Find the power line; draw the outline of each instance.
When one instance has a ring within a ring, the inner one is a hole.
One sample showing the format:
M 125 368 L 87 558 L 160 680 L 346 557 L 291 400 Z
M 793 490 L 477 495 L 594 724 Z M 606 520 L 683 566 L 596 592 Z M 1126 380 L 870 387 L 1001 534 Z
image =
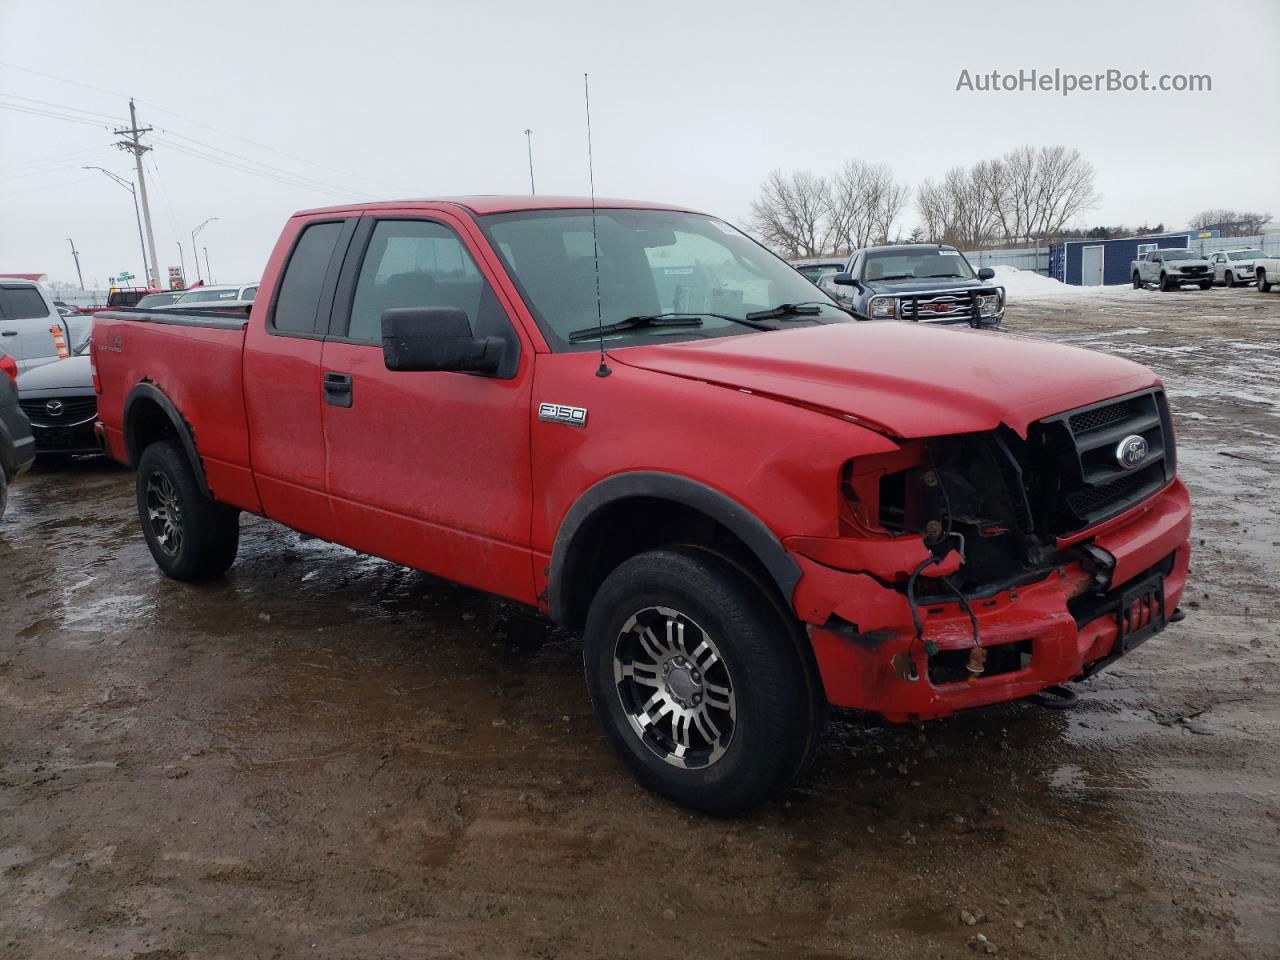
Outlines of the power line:
M 58 113 L 48 110 L 27 107 L 22 105 L 0 102 L 0 109 L 4 109 L 27 114 L 70 121 L 110 130 L 110 124 L 75 116 Z
M 307 189 L 348 200 L 366 195 L 359 192 L 331 186 L 320 186 L 265 171 L 190 149 L 156 137 L 155 142 L 173 151 L 230 169 L 251 174 L 282 184 Z
M 69 105 L 11 94 L 5 93 L 0 95 L 6 98 L 23 101 L 30 103 L 72 112 L 85 114 L 102 118 L 114 123 L 120 122 L 121 118 L 117 115 L 103 113 Z
M 109 148 L 99 147 L 91 149 L 84 149 L 38 158 L 34 158 L 9 165 L 0 169 L 1 174 L 32 166 L 38 166 L 48 163 L 67 160 L 105 151 Z
M 53 184 L 2 194 L 0 194 L 0 198 L 10 197 L 28 193 L 60 188 L 63 187 L 85 182 L 97 178 L 87 177 L 61 183 Z

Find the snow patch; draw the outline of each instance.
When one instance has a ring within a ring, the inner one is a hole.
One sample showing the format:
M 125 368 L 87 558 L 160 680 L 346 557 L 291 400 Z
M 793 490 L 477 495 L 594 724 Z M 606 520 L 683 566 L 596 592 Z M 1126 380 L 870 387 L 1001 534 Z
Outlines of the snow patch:
M 1135 291 L 1129 285 L 1101 286 L 1083 286 L 1069 285 L 1032 271 L 1021 270 L 1010 265 L 996 265 L 994 282 L 1005 287 L 1007 302 L 1043 299 L 1071 299 L 1085 297 L 1142 295 L 1143 291 Z

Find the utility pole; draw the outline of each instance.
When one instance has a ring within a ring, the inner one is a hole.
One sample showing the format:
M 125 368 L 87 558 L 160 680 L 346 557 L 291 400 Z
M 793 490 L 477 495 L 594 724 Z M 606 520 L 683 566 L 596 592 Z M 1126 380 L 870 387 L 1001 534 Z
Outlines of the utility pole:
M 143 240 L 143 232 L 142 221 L 138 206 L 137 192 L 131 182 L 99 166 L 82 166 L 82 169 L 96 169 L 103 173 L 130 192 L 135 206 L 135 216 L 139 236 L 140 248 L 142 252 L 144 274 L 149 276 L 148 259 L 145 244 Z M 154 266 L 158 275 L 158 267 L 152 260 L 152 266 Z
M 527 140 L 528 160 L 529 166 L 531 195 L 536 195 L 536 191 L 534 181 L 534 176 L 531 143 L 531 137 L 532 129 L 526 128 L 524 132 Z
M 134 154 L 147 242 L 147 248 L 150 254 L 150 281 L 149 286 L 153 289 L 160 289 L 156 250 L 143 169 L 142 156 L 153 148 L 141 144 L 141 135 L 151 132 L 152 128 L 138 128 L 135 103 L 131 97 L 130 105 L 131 128 L 115 130 L 115 134 L 126 137 L 115 145 Z
M 76 266 L 80 289 L 83 291 L 85 289 L 80 264 L 78 252 L 75 247 L 74 242 L 72 238 L 67 238 L 70 245 L 73 256 Z
M 211 284 L 214 282 L 212 273 L 209 261 L 207 247 L 203 247 L 205 258 L 206 273 Z
M 200 274 L 200 268 L 199 249 L 196 243 L 196 236 L 210 223 L 220 218 L 212 216 L 204 221 L 192 231 L 191 237 L 192 241 L 193 259 L 196 265 L 198 282 L 204 281 Z

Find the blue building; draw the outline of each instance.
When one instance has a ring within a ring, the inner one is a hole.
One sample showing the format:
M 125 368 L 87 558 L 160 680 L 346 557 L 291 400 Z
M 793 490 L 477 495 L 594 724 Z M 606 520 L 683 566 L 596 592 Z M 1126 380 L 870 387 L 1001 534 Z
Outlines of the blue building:
M 1064 283 L 1075 285 L 1108 285 L 1127 284 L 1131 282 L 1131 263 L 1149 249 L 1188 248 L 1190 235 L 1182 233 L 1103 240 L 1069 240 L 1050 245 L 1050 276 Z

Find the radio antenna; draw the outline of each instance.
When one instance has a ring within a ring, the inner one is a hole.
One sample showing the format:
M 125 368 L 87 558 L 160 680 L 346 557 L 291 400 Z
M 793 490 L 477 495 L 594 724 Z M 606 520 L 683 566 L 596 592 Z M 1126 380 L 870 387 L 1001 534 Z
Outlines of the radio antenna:
M 584 94 L 587 128 L 589 173 L 594 266 L 596 290 L 598 337 L 599 341 L 600 361 L 596 376 L 601 378 L 609 376 L 612 371 L 607 365 L 604 344 L 603 316 L 600 281 L 600 264 L 595 199 L 592 144 L 589 97 L 589 75 L 584 72 Z

